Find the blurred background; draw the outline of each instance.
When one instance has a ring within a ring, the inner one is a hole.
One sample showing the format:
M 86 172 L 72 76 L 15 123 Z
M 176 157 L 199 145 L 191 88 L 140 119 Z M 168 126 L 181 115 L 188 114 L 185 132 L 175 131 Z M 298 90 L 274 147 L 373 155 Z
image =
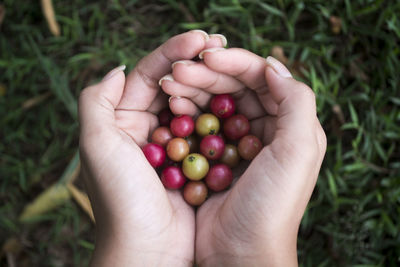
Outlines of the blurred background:
M 81 90 L 87 85 L 98 81 L 112 68 L 125 63 L 130 71 L 141 58 L 172 36 L 193 29 L 202 29 L 210 33 L 220 33 L 228 37 L 228 47 L 243 47 L 264 57 L 273 55 L 286 64 L 298 78 L 312 87 L 316 94 L 319 117 L 328 137 L 328 148 L 318 182 L 301 225 L 298 246 L 300 266 L 400 266 L 400 2 L 377 0 L 311 1 L 289 0 L 264 1 L 258 0 L 187 0 L 183 1 L 165 0 L 160 1 L 118 0 L 100 1 L 64 0 L 20 1 L 6 0 L 0 3 L 0 266 L 87 266 L 94 247 L 94 228 L 83 186 L 77 177 L 79 172 L 78 144 L 77 99 Z

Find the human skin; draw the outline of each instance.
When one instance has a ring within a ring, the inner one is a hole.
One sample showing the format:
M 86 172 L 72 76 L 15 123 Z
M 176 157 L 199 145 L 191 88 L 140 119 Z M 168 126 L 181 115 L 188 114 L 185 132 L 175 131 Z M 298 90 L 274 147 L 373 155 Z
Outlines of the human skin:
M 312 90 L 305 84 L 295 80 L 285 66 L 271 56 L 265 59 L 245 50 L 235 48 L 229 49 L 215 48 L 202 51 L 203 62 L 185 60 L 175 63 L 168 80 L 161 79 L 163 90 L 174 97 L 170 101 L 170 108 L 177 114 L 183 113 L 195 116 L 208 106 L 212 94 L 231 93 L 236 101 L 238 112 L 249 118 L 252 132 L 262 140 L 264 147 L 251 163 L 231 189 L 222 193 L 212 195 L 199 209 L 196 215 L 196 244 L 195 248 L 196 262 L 201 266 L 297 266 L 297 251 L 296 247 L 298 230 L 300 222 L 315 185 L 326 148 L 326 137 L 317 117 L 315 96 Z
M 172 38 L 140 62 L 126 79 L 122 69 L 113 70 L 98 84 L 86 88 L 79 98 L 80 136 L 80 148 L 83 176 L 93 207 L 96 220 L 96 244 L 91 266 L 192 266 L 193 261 L 202 266 L 297 266 L 296 245 L 298 226 L 315 184 L 326 147 L 326 138 L 316 116 L 315 97 L 310 88 L 292 78 L 289 71 L 272 57 L 268 61 L 242 49 L 217 50 L 223 45 L 220 38 L 207 36 L 197 31 L 193 31 Z M 140 148 L 147 143 L 150 133 L 158 126 L 156 114 L 165 107 L 166 98 L 160 91 L 157 82 L 162 77 L 163 90 L 174 97 L 170 99 L 170 109 L 177 114 L 197 115 L 209 102 L 211 94 L 232 93 L 236 100 L 238 111 L 250 119 L 252 132 L 260 138 L 265 146 L 230 190 L 213 196 L 205 202 L 195 214 L 194 209 L 185 203 L 180 192 L 164 189 L 155 171 L 146 160 Z M 189 60 L 204 50 L 213 47 L 202 53 L 203 62 L 197 63 Z
M 172 38 L 140 61 L 134 70 L 126 77 L 122 68 L 113 69 L 100 83 L 84 88 L 79 99 L 80 143 L 80 151 L 82 167 L 82 174 L 93 208 L 96 221 L 96 241 L 91 266 L 192 266 L 194 259 L 195 225 L 195 214 L 193 208 L 186 204 L 180 192 L 165 190 L 155 170 L 150 166 L 142 152 L 141 147 L 146 144 L 152 131 L 158 126 L 157 113 L 164 108 L 167 102 L 166 95 L 162 94 L 157 83 L 161 77 L 171 71 L 171 65 L 174 61 L 193 58 L 206 48 L 223 46 L 223 40 L 217 35 L 209 35 L 200 31 L 191 31 Z

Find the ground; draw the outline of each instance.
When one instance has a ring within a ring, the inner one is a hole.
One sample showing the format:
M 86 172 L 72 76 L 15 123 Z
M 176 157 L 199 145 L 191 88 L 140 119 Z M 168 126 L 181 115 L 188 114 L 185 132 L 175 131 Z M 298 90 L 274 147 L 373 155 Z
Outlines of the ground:
M 94 246 L 94 225 L 74 199 L 67 200 L 50 211 L 23 223 L 18 219 L 25 206 L 62 177 L 64 171 L 77 151 L 78 137 L 76 101 L 82 88 L 97 81 L 111 69 L 124 63 L 130 71 L 138 60 L 173 35 L 192 29 L 202 29 L 210 33 L 223 33 L 228 39 L 230 47 L 244 47 L 262 56 L 275 55 L 293 70 L 297 77 L 311 86 L 317 95 L 318 115 L 328 137 L 327 153 L 316 188 L 301 225 L 298 246 L 300 266 L 400 266 L 400 47 L 400 1 L 365 0 L 349 1 L 250 0 L 176 1 L 172 0 L 156 1 L 115 0 L 103 1 L 63 0 L 53 1 L 56 19 L 60 26 L 60 36 L 53 36 L 43 15 L 39 1 L 20 1 L 6 0 L 0 2 L 0 239 L 2 245 L 0 265 L 8 265 L 13 259 L 21 266 L 86 266 Z M 82 189 L 78 180 L 75 185 Z

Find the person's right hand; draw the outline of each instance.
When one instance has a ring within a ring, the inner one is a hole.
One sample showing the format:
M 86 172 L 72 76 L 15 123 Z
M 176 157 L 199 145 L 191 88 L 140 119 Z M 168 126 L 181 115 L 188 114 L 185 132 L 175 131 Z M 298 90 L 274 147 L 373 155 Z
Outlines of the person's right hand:
M 92 203 L 96 222 L 96 247 L 92 259 L 91 266 L 192 266 L 194 251 L 195 214 L 192 207 L 186 204 L 179 192 L 165 190 L 156 172 L 146 159 L 141 149 L 148 141 L 149 135 L 158 125 L 157 114 L 163 109 L 167 102 L 157 83 L 160 78 L 171 70 L 171 63 L 179 59 L 192 59 L 204 48 L 224 45 L 222 36 L 209 36 L 203 31 L 191 31 L 173 37 L 140 61 L 126 79 L 122 67 L 112 71 L 99 83 L 86 88 L 81 94 L 79 101 L 80 135 L 80 150 L 83 178 Z
M 162 82 L 163 90 L 169 94 L 177 97 L 171 98 L 170 107 L 175 113 L 197 115 L 207 106 L 212 94 L 231 93 L 236 100 L 238 112 L 243 114 L 250 119 L 252 131 L 261 139 L 265 146 L 244 172 L 238 181 L 228 191 L 213 195 L 200 207 L 196 216 L 196 262 L 201 266 L 297 266 L 296 242 L 299 225 L 316 182 L 326 148 L 326 137 L 316 115 L 315 95 L 308 86 L 295 80 L 285 66 L 275 59 L 270 57 L 266 60 L 243 49 L 218 49 L 208 49 L 202 53 L 204 62 L 196 62 L 185 60 L 174 64 L 172 75 Z

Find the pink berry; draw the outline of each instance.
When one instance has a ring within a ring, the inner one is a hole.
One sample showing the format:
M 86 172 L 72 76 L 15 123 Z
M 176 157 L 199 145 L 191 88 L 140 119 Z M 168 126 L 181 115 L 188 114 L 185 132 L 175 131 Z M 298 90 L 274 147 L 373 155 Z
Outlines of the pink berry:
M 241 114 L 237 114 L 237 115 L 232 116 L 225 120 L 223 125 L 224 135 L 229 139 L 233 140 L 237 140 L 246 135 L 247 135 L 250 129 L 250 125 L 248 120 L 245 116 Z
M 218 192 L 223 190 L 227 188 L 232 183 L 233 177 L 231 169 L 226 165 L 224 164 L 218 164 L 211 167 L 205 179 L 205 181 L 208 187 L 209 188 L 214 191 Z
M 211 110 L 217 117 L 222 118 L 227 118 L 233 115 L 235 111 L 235 103 L 231 95 L 227 94 L 222 94 L 220 95 L 216 95 L 212 98 L 210 106 Z
M 143 152 L 149 163 L 155 168 L 160 167 L 164 162 L 166 157 L 166 153 L 164 149 L 161 145 L 153 143 L 147 143 L 142 149 Z
M 220 136 L 216 135 L 206 135 L 202 140 L 200 144 L 200 152 L 207 158 L 211 160 L 216 160 L 220 158 L 223 155 L 225 147 L 225 144 L 223 140 Z
M 165 168 L 162 172 L 161 177 L 161 181 L 166 188 L 171 189 L 178 189 L 182 187 L 185 183 L 186 179 L 181 169 L 181 168 L 174 166 L 170 166 Z
M 194 130 L 194 122 L 192 118 L 190 116 L 186 115 L 180 115 L 178 116 L 173 118 L 170 124 L 170 128 L 173 135 L 177 137 L 186 137 L 190 135 L 191 135 Z

